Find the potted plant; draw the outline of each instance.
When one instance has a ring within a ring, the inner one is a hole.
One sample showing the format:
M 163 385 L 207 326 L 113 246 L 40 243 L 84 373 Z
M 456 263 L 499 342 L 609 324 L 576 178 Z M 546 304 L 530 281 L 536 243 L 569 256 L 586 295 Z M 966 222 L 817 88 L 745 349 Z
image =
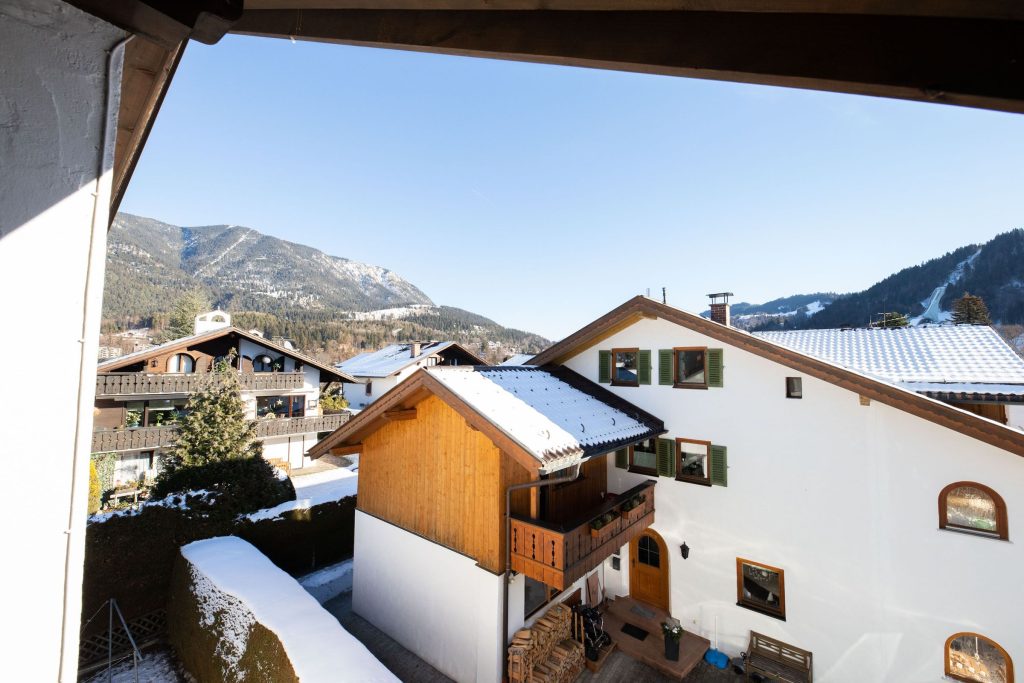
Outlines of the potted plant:
M 140 424 L 142 416 L 141 411 L 129 410 L 126 413 L 125 423 L 128 428 L 137 428 Z
M 631 525 L 640 519 L 645 513 L 645 508 L 643 504 L 647 498 L 642 494 L 638 494 L 626 500 L 622 505 L 620 509 L 622 513 L 623 520 L 626 525 Z
M 595 539 L 602 540 L 612 535 L 617 531 L 618 526 L 615 522 L 618 516 L 613 512 L 608 512 L 591 521 L 590 525 L 591 529 L 591 536 Z
M 662 627 L 664 638 L 665 658 L 676 662 L 679 658 L 679 642 L 683 634 L 683 630 L 678 620 L 670 619 L 662 623 Z

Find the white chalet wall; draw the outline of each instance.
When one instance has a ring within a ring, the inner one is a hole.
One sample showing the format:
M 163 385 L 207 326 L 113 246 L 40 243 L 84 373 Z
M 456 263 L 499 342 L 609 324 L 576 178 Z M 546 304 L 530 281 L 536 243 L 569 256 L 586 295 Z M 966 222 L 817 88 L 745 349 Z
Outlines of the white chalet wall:
M 685 626 L 711 638 L 717 615 L 721 649 L 734 656 L 745 648 L 751 628 L 814 652 L 816 681 L 942 681 L 945 638 L 959 631 L 978 631 L 1002 645 L 1021 668 L 1024 664 L 1024 624 L 1016 607 L 1024 603 L 1024 544 L 1024 459 L 876 401 L 862 407 L 858 395 L 663 320 L 642 320 L 564 363 L 594 382 L 598 376 L 598 350 L 624 346 L 652 350 L 652 386 L 605 387 L 664 420 L 670 436 L 703 439 L 728 447 L 728 487 L 707 487 L 658 477 L 654 529 L 664 537 L 670 553 L 671 611 Z M 1002 495 L 1008 508 L 1010 543 L 938 529 L 937 498 L 943 486 L 962 479 L 984 483 Z M 695 390 L 658 386 L 658 350 L 681 346 L 724 348 L 724 389 Z M 785 569 L 786 622 L 736 606 L 736 557 Z M 628 594 L 628 548 L 622 548 L 622 571 L 604 569 L 610 593 Z M 609 457 L 609 490 L 622 490 L 650 477 L 618 469 Z M 803 376 L 803 399 L 785 399 L 785 377 Z M 677 548 L 684 540 L 691 548 L 689 559 L 683 561 Z
M 440 671 L 460 683 L 472 681 L 493 682 L 500 680 L 502 671 L 502 655 L 500 651 L 501 577 L 478 567 L 474 560 L 358 510 L 355 516 L 355 541 L 353 575 L 353 610 Z
M 33 486 L 7 486 L 3 534 L 8 547 L 24 550 L 22 559 L 5 566 L 6 595 L 0 623 L 0 656 L 5 662 L 4 680 L 76 680 L 93 399 L 103 282 L 113 148 L 123 50 L 115 50 L 125 32 L 57 0 L 7 0 L 0 5 L 0 283 L 6 327 L 0 339 L 0 352 L 6 360 L 0 403 L 0 442 L 5 456 L 32 460 L 32 475 L 47 483 L 44 497 Z M 28 347 L 56 379 L 41 393 L 12 390 L 39 386 L 39 363 L 25 362 Z M 46 330 L 27 342 L 22 330 Z

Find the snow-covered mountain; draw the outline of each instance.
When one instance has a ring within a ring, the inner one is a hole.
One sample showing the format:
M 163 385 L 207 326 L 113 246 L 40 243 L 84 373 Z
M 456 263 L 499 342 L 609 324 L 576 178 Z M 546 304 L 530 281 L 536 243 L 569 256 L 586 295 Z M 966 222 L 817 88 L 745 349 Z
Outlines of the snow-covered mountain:
M 424 292 L 388 268 L 330 255 L 311 247 L 271 237 L 249 227 L 230 225 L 179 227 L 148 218 L 119 213 L 109 233 L 104 303 L 105 329 L 112 331 L 138 326 L 161 328 L 180 293 L 195 288 L 203 290 L 214 304 L 232 312 L 238 325 L 257 327 L 272 335 L 283 335 L 297 340 L 304 349 L 323 348 L 333 340 L 347 347 L 377 347 L 400 338 L 453 339 L 480 349 L 495 349 L 494 354 L 541 350 L 549 341 L 531 333 L 506 328 L 485 317 L 456 308 L 436 305 Z
M 968 245 L 918 265 L 903 269 L 862 292 L 846 294 L 821 293 L 792 296 L 758 305 L 739 303 L 732 307 L 734 325 L 749 329 L 803 329 L 865 326 L 881 312 L 899 312 L 908 315 L 912 324 L 944 322 L 950 319 L 953 302 L 966 292 L 981 296 L 986 303 L 994 321 L 1007 325 L 1024 323 L 1024 230 L 1016 229 L 997 236 L 983 245 Z

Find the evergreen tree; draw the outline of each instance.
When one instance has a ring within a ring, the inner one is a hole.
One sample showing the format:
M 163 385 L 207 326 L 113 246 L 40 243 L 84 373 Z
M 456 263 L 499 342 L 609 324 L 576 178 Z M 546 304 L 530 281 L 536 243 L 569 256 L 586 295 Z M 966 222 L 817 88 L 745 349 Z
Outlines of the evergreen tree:
M 202 290 L 196 288 L 184 292 L 174 305 L 170 314 L 167 327 L 165 331 L 165 339 L 170 340 L 194 334 L 195 316 L 211 310 L 212 305 L 209 299 Z
M 953 322 L 956 324 L 980 324 L 987 325 L 991 324 L 991 319 L 986 305 L 981 297 L 966 293 L 953 304 Z
M 209 372 L 195 392 L 189 398 L 186 414 L 179 423 L 177 440 L 173 448 L 165 458 L 160 476 L 169 477 L 182 468 L 206 465 L 220 461 L 254 457 L 262 457 L 262 444 L 256 439 L 256 422 L 245 418 L 245 406 L 240 395 L 240 385 L 237 374 L 227 361 L 219 361 L 214 372 Z

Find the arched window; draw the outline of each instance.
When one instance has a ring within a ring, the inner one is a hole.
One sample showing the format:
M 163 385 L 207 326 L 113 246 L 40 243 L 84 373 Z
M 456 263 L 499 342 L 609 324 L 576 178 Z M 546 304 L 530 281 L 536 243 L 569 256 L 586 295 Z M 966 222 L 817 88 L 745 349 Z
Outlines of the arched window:
M 168 359 L 167 371 L 170 373 L 183 373 L 188 374 L 195 372 L 195 361 L 189 354 L 177 354 Z
M 1008 535 L 1006 507 L 1001 497 L 994 491 L 988 487 L 975 482 L 956 482 L 945 487 L 939 495 L 939 514 L 940 528 L 957 531 L 962 531 L 1007 540 Z
M 973 633 L 956 633 L 947 640 L 945 646 L 945 674 L 953 679 L 975 683 L 1013 683 L 1014 679 L 1012 661 L 1004 649 L 993 641 L 979 634 Z
M 254 372 L 273 372 L 273 361 L 269 355 L 259 355 L 254 358 L 253 363 L 253 368 Z

